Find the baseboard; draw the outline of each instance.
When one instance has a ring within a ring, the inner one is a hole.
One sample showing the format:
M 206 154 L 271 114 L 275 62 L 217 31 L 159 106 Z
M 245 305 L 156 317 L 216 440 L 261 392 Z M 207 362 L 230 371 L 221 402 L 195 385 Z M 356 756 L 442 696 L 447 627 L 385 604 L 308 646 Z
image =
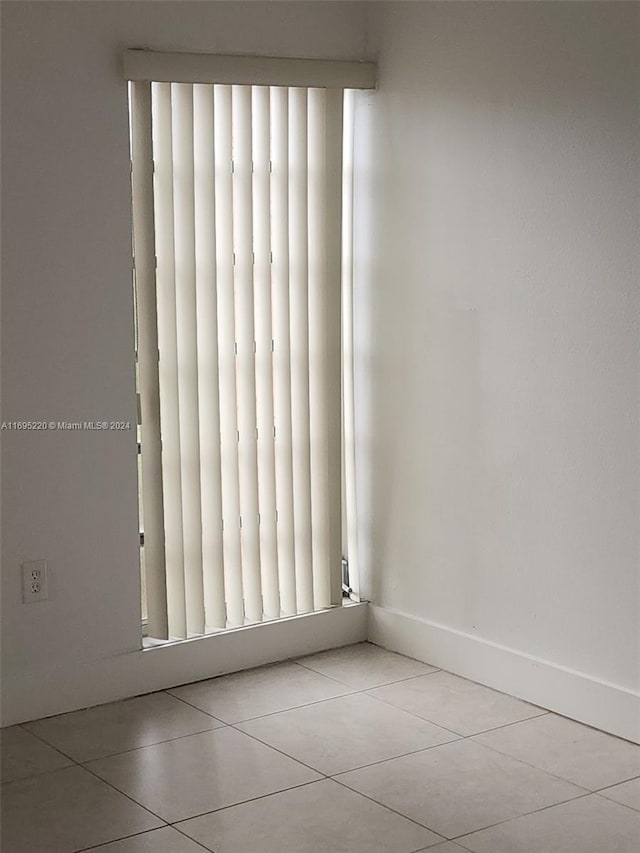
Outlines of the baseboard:
M 109 658 L 78 663 L 71 667 L 20 676 L 3 678 L 2 727 L 164 689 L 175 686 L 366 640 L 367 626 L 367 604 L 350 605 L 239 629 L 230 630 L 223 633 L 136 651 Z
M 640 693 L 472 635 L 386 608 L 370 605 L 368 640 L 374 643 L 473 680 L 573 719 L 640 744 Z

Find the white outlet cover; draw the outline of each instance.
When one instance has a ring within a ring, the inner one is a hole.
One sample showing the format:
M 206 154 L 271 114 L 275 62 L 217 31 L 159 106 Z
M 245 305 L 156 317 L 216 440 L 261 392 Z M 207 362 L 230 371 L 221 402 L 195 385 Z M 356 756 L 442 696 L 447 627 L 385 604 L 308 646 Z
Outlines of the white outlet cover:
M 46 560 L 38 560 L 26 562 L 21 565 L 22 577 L 22 599 L 24 604 L 47 600 L 48 598 L 48 569 Z

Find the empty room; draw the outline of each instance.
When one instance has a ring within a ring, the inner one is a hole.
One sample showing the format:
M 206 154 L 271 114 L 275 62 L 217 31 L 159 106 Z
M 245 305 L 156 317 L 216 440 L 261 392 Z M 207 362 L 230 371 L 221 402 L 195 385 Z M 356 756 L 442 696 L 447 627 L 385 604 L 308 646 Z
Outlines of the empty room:
M 406 0 L 5 0 L 0 4 L 2 257 L 0 850 L 11 853 L 638 853 L 640 846 L 640 8 L 639 2 Z

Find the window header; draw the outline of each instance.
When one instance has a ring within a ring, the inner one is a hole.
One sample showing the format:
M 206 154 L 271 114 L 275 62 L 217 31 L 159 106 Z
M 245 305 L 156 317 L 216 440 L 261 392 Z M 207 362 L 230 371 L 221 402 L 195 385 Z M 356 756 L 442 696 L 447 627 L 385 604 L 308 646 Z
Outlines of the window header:
M 124 52 L 124 71 L 126 79 L 136 81 L 203 83 L 358 89 L 374 89 L 376 84 L 376 64 L 371 62 L 315 59 L 303 59 L 194 53 L 162 52 L 140 49 L 129 49 Z

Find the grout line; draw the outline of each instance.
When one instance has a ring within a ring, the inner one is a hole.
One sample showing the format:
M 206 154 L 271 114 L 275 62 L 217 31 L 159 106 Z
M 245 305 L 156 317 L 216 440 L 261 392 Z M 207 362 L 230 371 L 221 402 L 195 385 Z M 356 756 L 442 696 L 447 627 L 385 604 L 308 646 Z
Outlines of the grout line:
M 58 752 L 64 757 L 71 761 L 73 766 L 80 766 L 79 762 L 58 747 L 54 747 L 39 734 L 31 731 L 27 729 L 27 731 L 37 739 L 46 745 L 54 749 Z M 45 772 L 36 775 L 44 775 L 44 773 L 57 772 L 54 770 L 44 771 Z M 64 767 L 60 768 L 56 768 L 56 770 L 60 770 L 69 769 L 68 767 Z
M 545 769 L 539 767 L 528 762 L 523 759 L 501 751 L 494 747 L 478 742 L 472 741 L 478 746 L 488 749 L 505 758 L 510 759 L 530 768 L 571 785 L 581 789 L 589 793 L 594 793 L 594 791 L 586 786 L 571 780 Z M 475 735 L 470 738 L 475 737 Z
M 87 764 L 117 757 L 121 755 L 125 755 L 152 747 L 158 746 L 187 738 L 210 733 L 228 728 L 227 723 L 213 728 L 192 732 L 188 732 L 184 734 L 150 743 L 128 748 L 123 750 L 105 755 L 87 759 L 77 763 L 82 767 L 86 767 Z
M 216 675 L 206 676 L 195 680 L 166 687 L 152 692 L 165 692 L 173 696 L 169 691 L 190 687 L 225 678 L 230 678 L 236 676 L 242 676 L 259 671 L 264 671 L 281 667 L 286 664 L 295 662 L 294 658 L 287 658 L 280 660 L 267 662 L 246 668 L 229 672 L 223 672 Z M 150 694 L 141 694 L 145 696 Z
M 120 837 L 89 847 L 83 847 L 73 853 L 86 853 L 86 851 L 100 850 L 108 845 L 118 842 L 124 841 L 151 833 L 161 829 L 167 828 L 168 824 L 163 827 L 159 827 Z
M 191 843 L 195 844 L 207 853 L 214 853 L 213 848 L 206 847 L 203 843 L 186 834 L 179 826 L 172 824 L 171 827 L 173 829 L 185 838 L 189 840 Z
M 350 787 L 350 786 L 336 778 L 332 776 L 331 780 L 335 782 L 350 792 L 360 796 L 393 813 L 416 825 L 433 833 L 442 839 L 436 843 L 446 842 L 450 840 L 432 828 L 386 804 L 379 801 L 367 794 Z M 417 851 L 425 849 L 424 846 Z
M 640 811 L 640 808 L 637 808 L 626 803 L 621 802 L 618 800 L 613 800 L 612 798 L 608 797 L 600 792 L 597 791 L 592 793 L 594 796 L 598 796 L 606 801 L 630 810 L 637 815 Z M 630 779 L 625 781 L 631 781 Z
M 107 780 L 101 777 L 89 768 L 76 761 L 70 756 L 61 750 L 57 750 L 63 755 L 73 762 L 72 767 L 59 768 L 56 770 L 46 771 L 45 773 L 37 774 L 37 776 L 41 776 L 62 770 L 69 770 L 76 767 L 84 770 L 104 784 L 135 804 L 137 806 L 158 819 L 162 822 L 162 826 L 158 827 L 154 827 L 150 829 L 136 834 L 143 834 L 154 829 L 159 829 L 168 825 L 164 818 L 152 811 L 151 809 L 137 801 L 125 792 L 121 790 Z M 31 732 L 33 735 L 44 743 L 48 743 L 36 734 Z M 114 841 L 121 840 L 119 839 L 111 839 Z M 30 779 L 35 777 L 26 777 Z M 125 836 L 129 838 L 134 836 Z M 25 781 L 23 780 L 15 780 L 18 781 Z
M 432 666 L 436 669 L 440 669 L 434 665 L 421 660 L 415 657 L 388 648 L 379 643 L 369 639 L 368 639 L 362 642 L 384 652 L 412 661 L 412 662 L 427 666 Z
M 195 815 L 180 819 L 170 824 L 172 828 L 179 829 L 178 824 L 184 823 L 234 808 L 238 806 L 247 805 L 256 801 L 264 799 L 301 788 L 322 782 L 331 780 L 324 778 L 309 781 L 297 785 L 293 785 L 276 791 L 272 791 L 255 797 L 233 803 L 206 811 Z M 181 830 L 185 837 L 192 838 Z
M 466 735 L 452 728 L 449 728 L 440 723 L 428 718 L 419 715 L 413 712 L 399 706 L 383 698 L 377 696 L 373 696 L 368 692 L 366 694 L 370 698 L 378 701 L 382 703 L 386 706 L 410 715 L 415 719 L 425 723 L 427 723 L 445 731 L 452 733 L 459 739 L 463 739 L 472 736 L 470 735 Z
M 113 758 L 143 749 L 198 735 L 206 734 L 215 731 L 228 728 L 228 724 L 222 723 L 220 725 L 212 728 L 191 732 L 187 732 L 183 734 L 150 743 L 124 749 L 114 753 L 110 753 L 81 760 L 76 759 L 64 752 L 58 747 L 51 747 L 57 750 L 60 754 L 72 761 L 74 765 L 87 769 L 86 765 L 92 762 L 101 761 L 109 758 Z M 53 746 L 41 736 L 31 732 L 36 737 L 48 746 Z M 61 767 L 35 774 L 34 776 L 67 768 Z
M 462 840 L 474 834 L 500 826 L 505 824 L 514 822 L 522 818 L 530 816 L 564 805 L 571 803 L 579 799 L 582 799 L 593 795 L 591 791 L 586 791 L 584 794 L 544 806 L 537 809 L 514 816 L 477 829 L 470 832 L 466 832 L 461 835 L 450 838 L 449 840 L 457 844 L 461 844 Z
M 230 672 L 224 672 L 217 675 L 208 676 L 188 682 L 177 684 L 141 695 L 151 695 L 155 693 L 164 692 L 178 699 L 170 691 L 177 690 L 219 680 L 220 679 L 248 675 L 252 673 L 281 667 L 287 664 L 295 664 L 304 665 L 299 663 L 300 659 L 295 656 L 252 666 L 246 669 L 242 669 Z M 304 668 L 324 677 L 332 681 L 336 681 L 344 686 L 344 683 L 330 676 L 324 676 L 324 674 L 305 666 Z M 316 653 L 321 655 L 325 651 L 330 652 L 334 652 L 351 646 L 345 646 Z
M 328 697 L 305 703 L 301 705 L 297 705 L 277 711 L 273 711 L 253 717 L 246 718 L 241 720 L 237 720 L 229 724 L 236 726 L 257 720 L 288 713 L 294 711 L 302 710 L 304 708 L 316 706 L 328 702 L 349 698 L 356 695 L 360 695 L 360 691 L 352 690 L 351 692 L 345 693 L 338 696 Z
M 308 672 L 311 672 L 329 680 L 344 687 L 348 687 L 352 689 L 357 689 L 338 678 L 319 671 L 301 661 L 304 659 L 292 659 L 291 662 L 299 666 Z
M 461 735 L 465 738 L 474 738 L 478 736 L 486 734 L 506 728 L 514 726 L 551 714 L 553 712 L 543 711 L 542 712 L 529 717 L 527 717 L 497 726 L 482 730 L 466 735 Z
M 137 752 L 142 749 L 147 749 L 151 746 L 160 746 L 165 743 L 170 743 L 175 740 L 183 740 L 187 737 L 194 737 L 197 735 L 205 735 L 211 732 L 216 732 L 229 727 L 225 725 L 223 726 L 217 726 L 212 729 L 204 729 L 200 732 L 185 732 L 187 734 L 179 735 L 161 740 L 154 740 L 153 743 L 141 743 L 140 746 L 133 746 L 129 749 L 124 749 L 119 752 L 111 752 L 107 755 L 102 755 L 97 758 L 87 758 L 86 761 L 78 761 L 79 767 L 85 767 L 95 761 L 103 761 L 109 758 L 116 758 L 120 755 L 127 755 L 131 752 Z
M 224 723 L 227 726 L 233 726 L 259 719 L 298 710 L 310 706 L 317 705 L 322 703 L 349 697 L 361 692 L 362 691 L 352 690 L 336 696 L 325 697 L 301 704 L 288 707 L 258 715 L 254 717 L 245 718 Z M 181 699 L 184 703 L 197 710 L 202 710 L 198 706 L 194 705 L 186 700 Z
M 347 682 L 312 667 L 302 662 L 304 659 L 293 659 L 292 662 L 297 664 L 307 670 L 341 684 L 352 688 L 358 692 L 362 692 L 388 686 L 434 674 L 443 670 L 428 664 L 422 665 L 431 667 L 430 671 L 411 676 L 408 676 L 380 684 L 361 688 L 355 688 Z
M 143 805 L 108 781 L 104 779 L 94 772 L 88 767 L 76 761 L 70 756 L 61 750 L 57 750 L 63 755 L 73 762 L 74 766 L 86 771 L 94 777 L 141 808 L 161 821 L 165 827 L 168 823 L 160 816 L 147 807 Z M 47 743 L 36 734 L 32 733 L 44 743 Z M 60 768 L 63 770 L 71 768 Z M 154 827 L 156 829 L 163 827 Z
M 484 729 L 468 734 L 463 733 L 447 727 L 442 723 L 427 717 L 421 716 L 390 701 L 382 697 L 371 695 L 371 692 L 379 688 L 368 688 L 365 692 L 372 698 L 382 702 L 386 705 L 390 706 L 409 714 L 420 720 L 424 721 L 453 732 L 462 738 L 469 738 L 492 731 L 496 731 L 503 728 L 521 723 L 547 715 L 554 712 L 543 709 L 540 710 L 540 712 L 524 718 L 512 721 L 508 723 L 488 729 Z M 406 679 L 403 681 L 411 680 L 413 679 Z M 382 687 L 386 687 L 388 685 L 382 685 Z M 488 688 L 486 689 L 493 690 L 493 688 Z M 520 702 L 525 700 L 516 700 Z M 513 699 L 517 697 L 509 697 Z M 426 674 L 430 675 L 431 673 Z
M 74 761 L 75 765 L 84 769 L 89 769 L 87 765 L 93 763 L 146 749 L 205 734 L 211 734 L 215 732 L 220 732 L 226 729 L 232 729 L 238 733 L 249 737 L 290 759 L 318 773 L 322 773 L 315 768 L 288 754 L 266 742 L 261 740 L 256 736 L 237 727 L 246 721 L 242 721 L 236 724 L 225 724 L 212 729 L 196 732 L 192 732 L 165 740 L 139 746 L 117 753 L 110 754 L 102 757 L 89 759 L 85 762 L 80 762 Z M 56 768 L 65 770 L 69 768 Z M 56 772 L 54 771 L 44 771 L 47 772 Z M 325 778 L 331 778 L 326 775 Z
M 233 730 L 250 738 L 264 746 L 301 765 L 312 771 L 321 775 L 325 779 L 330 779 L 331 777 L 323 772 L 299 759 L 295 758 L 282 750 L 262 740 L 258 737 L 250 732 L 246 732 L 236 727 L 236 725 L 229 725 Z M 317 779 L 311 781 L 323 781 Z
M 454 840 L 449 839 L 449 842 L 458 845 L 461 849 L 465 851 L 469 851 L 469 853 L 474 853 L 474 851 L 472 851 L 467 847 L 462 844 L 461 840 L 458 839 Z M 461 836 L 460 838 L 464 839 L 465 836 Z M 482 830 L 477 830 L 480 831 Z
M 577 796 L 566 799 L 520 814 L 501 820 L 489 825 L 479 827 L 469 832 L 448 838 L 445 835 L 444 840 L 459 843 L 459 840 L 478 832 L 488 829 L 534 814 L 593 795 L 589 790 Z M 371 796 L 351 787 L 346 783 L 337 778 L 332 779 L 350 790 L 363 796 L 380 805 L 393 811 L 411 821 L 439 835 L 443 834 L 430 826 L 394 809 L 388 805 L 378 800 Z
M 440 669 L 440 671 L 455 678 L 469 683 L 517 701 L 538 708 L 544 712 L 549 712 L 549 710 L 535 703 L 509 693 L 481 682 L 445 669 Z
M 30 774 L 26 776 L 15 779 L 11 779 L 4 781 L 0 784 L 0 791 L 4 786 L 12 784 L 15 782 L 20 782 L 35 778 L 51 773 L 67 769 L 77 764 L 72 758 L 50 744 L 42 738 L 25 728 L 21 724 L 17 724 L 21 729 L 57 753 L 62 757 L 71 762 L 71 764 L 66 764 L 62 766 L 38 771 Z
M 172 694 L 168 694 L 178 701 L 195 710 L 197 710 L 209 716 L 213 719 L 223 724 L 217 728 L 225 727 L 231 724 L 215 716 L 209 712 L 197 706 L 192 703 L 181 697 L 175 696 Z
M 598 793 L 604 796 L 603 792 L 607 790 L 611 790 L 611 789 L 627 782 L 636 780 L 640 780 L 640 774 L 629 778 L 620 782 L 613 783 L 612 785 L 605 786 L 601 788 L 594 790 L 594 793 Z
M 57 772 L 68 771 L 72 769 L 76 769 L 80 765 L 74 765 L 58 769 L 58 770 L 45 771 L 41 773 L 35 774 L 33 776 L 25 777 L 8 782 L 2 783 L 0 791 L 0 803 L 3 797 L 12 793 L 13 786 L 17 785 L 21 783 L 25 783 L 35 779 L 39 779 Z
M 588 723 L 576 719 L 568 716 L 557 711 L 549 711 L 548 712 L 567 721 L 591 730 L 596 733 L 631 745 L 632 746 L 639 747 L 640 743 L 624 737 L 620 735 L 613 734 Z
M 49 769 L 36 772 L 27 776 L 16 778 L 18 779 L 12 779 L 2 782 L 0 786 L 0 791 L 4 790 L 6 786 L 38 778 L 57 772 L 71 769 L 72 767 L 79 766 L 76 762 L 63 766 Z
M 434 744 L 415 749 L 408 752 L 386 758 L 381 759 L 365 764 L 354 767 L 347 770 L 342 770 L 328 777 L 337 781 L 337 776 L 345 775 L 352 772 L 366 769 L 397 760 L 403 758 L 408 757 L 442 747 L 451 745 L 460 742 L 462 738 L 457 738 L 453 740 Z
M 163 826 L 168 825 L 168 822 L 162 817 L 147 806 L 135 800 L 132 796 L 118 788 L 108 780 L 103 778 L 89 768 L 85 766 L 83 769 L 115 791 L 129 800 L 136 805 L 155 817 L 162 822 Z M 156 830 L 163 827 L 155 827 Z

